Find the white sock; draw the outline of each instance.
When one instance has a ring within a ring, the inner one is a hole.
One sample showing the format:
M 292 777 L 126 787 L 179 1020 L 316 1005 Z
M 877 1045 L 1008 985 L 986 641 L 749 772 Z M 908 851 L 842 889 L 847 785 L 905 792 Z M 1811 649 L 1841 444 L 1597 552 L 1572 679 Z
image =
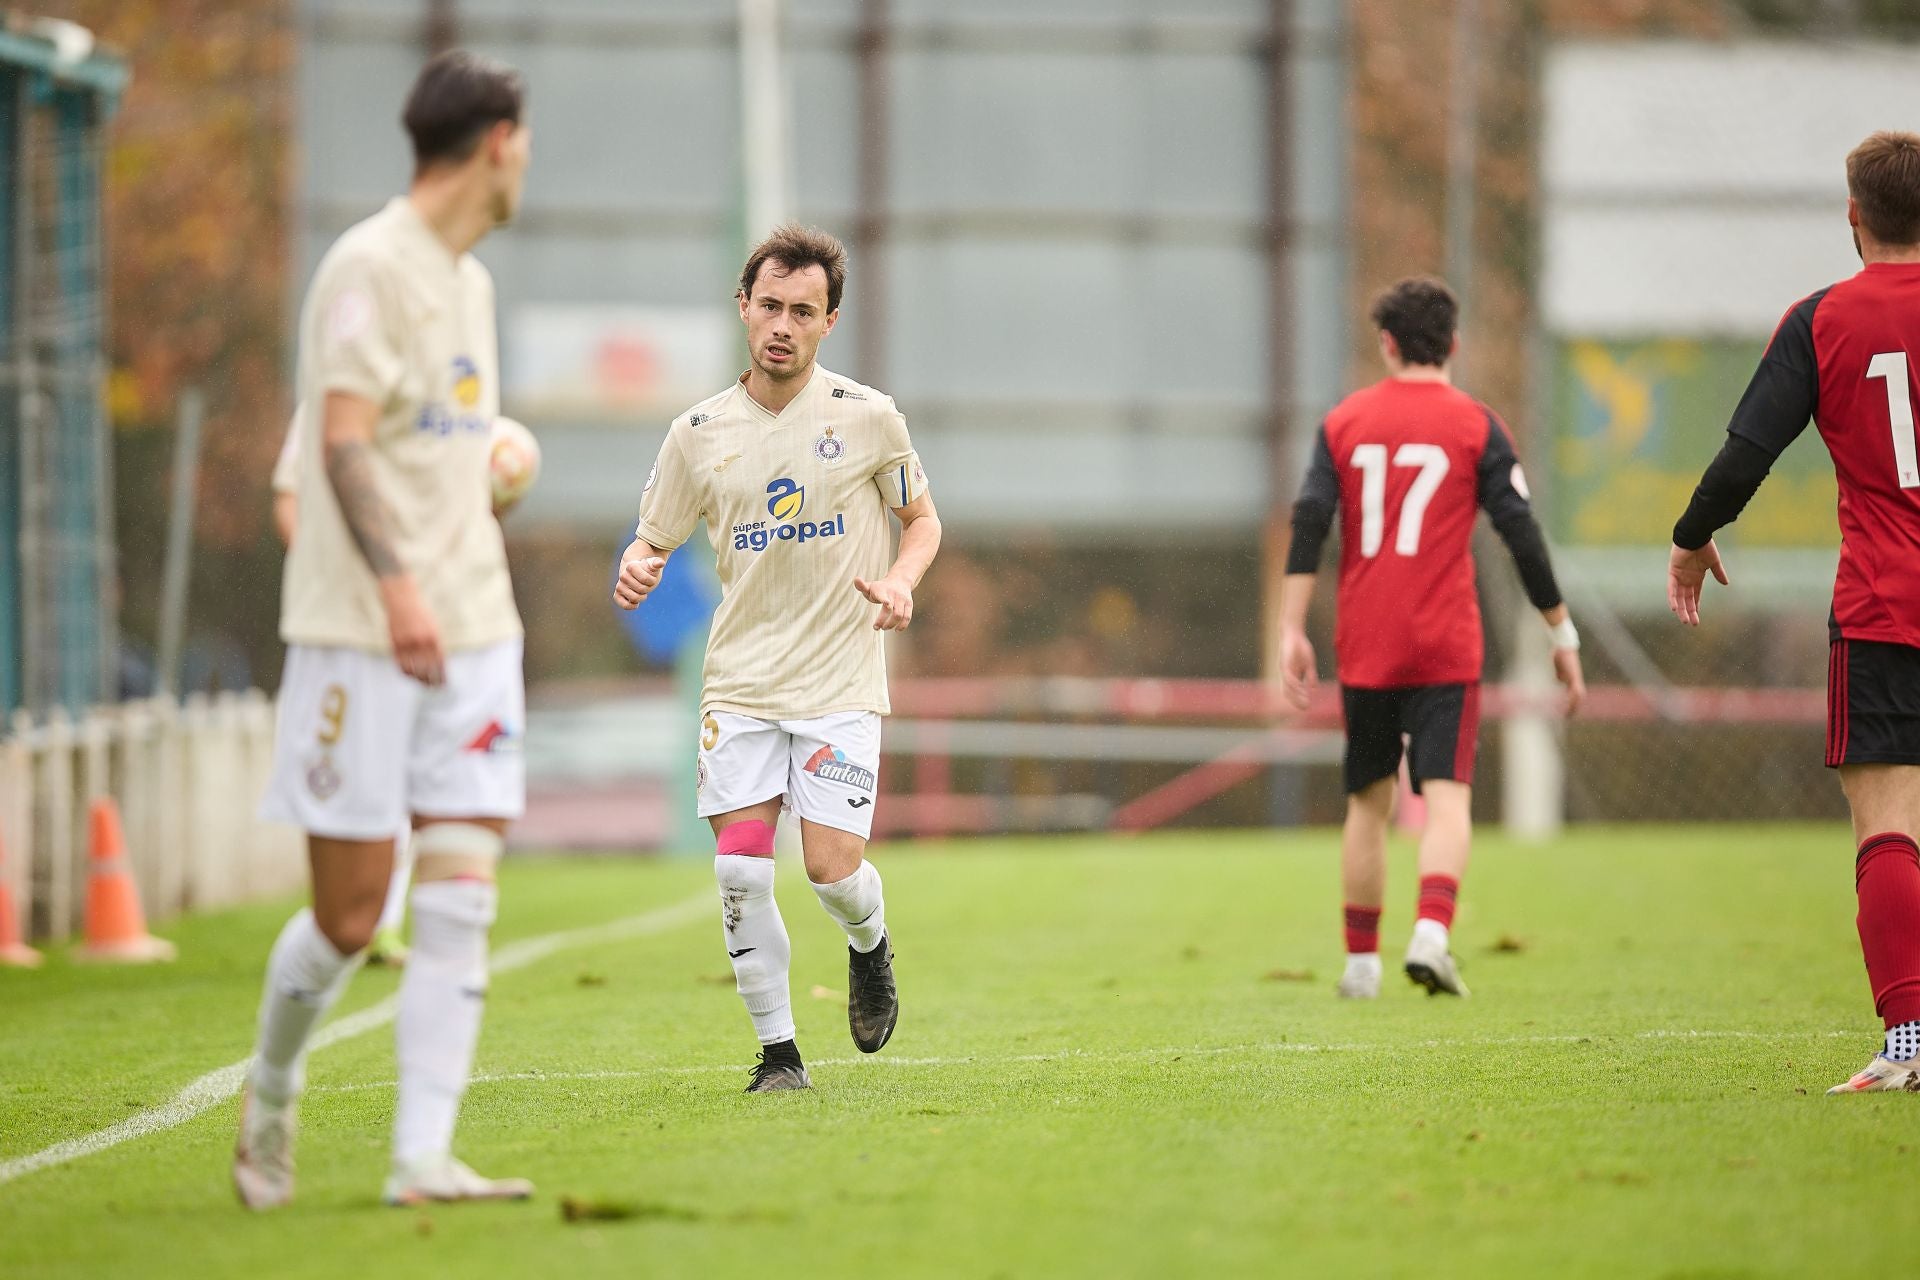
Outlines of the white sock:
M 858 869 L 846 878 L 829 884 L 813 884 L 813 888 L 825 912 L 841 925 L 854 949 L 864 955 L 878 946 L 884 933 L 884 909 L 881 879 L 874 865 L 863 859 Z
M 488 931 L 496 916 L 498 894 L 495 884 L 476 880 L 448 880 L 420 883 L 413 888 L 414 938 L 400 990 L 396 1032 L 399 1084 L 394 1133 L 395 1162 L 408 1164 L 449 1155 L 456 1116 L 469 1078 L 488 985 Z
M 1887 1029 L 1884 1056 L 1891 1061 L 1908 1062 L 1920 1057 L 1920 1021 L 1910 1021 Z
M 377 928 L 381 931 L 399 930 L 404 923 L 413 862 L 411 833 L 403 833 L 396 838 L 392 876 Z
M 1436 942 L 1442 950 L 1448 950 L 1450 946 L 1450 934 L 1448 928 L 1437 920 L 1423 918 L 1416 921 L 1414 932 L 1414 939 L 1428 939 Z
M 1381 957 L 1378 952 L 1372 953 L 1348 953 L 1346 963 L 1346 972 L 1350 975 L 1368 975 L 1378 978 L 1383 972 Z
M 724 853 L 715 857 L 715 872 L 722 900 L 724 941 L 736 976 L 737 989 L 752 1020 L 759 1042 L 764 1045 L 792 1039 L 795 1033 L 789 991 L 790 941 L 773 893 L 775 870 L 773 858 Z
M 258 1040 L 248 1075 L 256 1096 L 270 1105 L 283 1106 L 298 1096 L 304 1084 L 305 1046 L 311 1030 L 336 999 L 354 970 L 356 957 L 340 954 L 319 930 L 310 909 L 302 909 L 285 924 L 270 953 L 260 1010 Z

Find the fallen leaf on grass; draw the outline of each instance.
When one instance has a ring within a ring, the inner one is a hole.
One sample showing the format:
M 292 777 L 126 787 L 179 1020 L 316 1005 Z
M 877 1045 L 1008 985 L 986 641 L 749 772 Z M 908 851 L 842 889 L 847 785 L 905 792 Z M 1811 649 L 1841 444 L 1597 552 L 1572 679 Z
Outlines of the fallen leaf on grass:
M 586 1198 L 564 1195 L 560 1202 L 561 1218 L 569 1223 L 634 1220 L 663 1220 L 689 1222 L 703 1221 L 705 1216 L 695 1209 L 658 1202 Z
M 1264 980 L 1274 982 L 1302 982 L 1309 983 L 1315 981 L 1315 973 L 1309 969 L 1294 969 L 1280 968 L 1269 971 L 1262 976 Z
M 1487 949 L 1490 953 L 1507 954 L 1517 954 L 1525 952 L 1528 948 L 1526 941 L 1512 934 L 1501 934 Z
M 724 974 L 704 974 L 696 975 L 696 981 L 703 984 L 716 985 L 733 985 L 737 982 L 735 975 L 730 971 Z
M 604 975 L 591 973 L 580 973 L 576 980 L 576 984 L 581 987 L 600 987 L 606 985 L 607 979 Z
M 821 1001 L 836 1002 L 843 1005 L 847 1003 L 848 999 L 847 995 L 822 985 L 816 984 L 811 989 L 810 993 L 813 999 Z

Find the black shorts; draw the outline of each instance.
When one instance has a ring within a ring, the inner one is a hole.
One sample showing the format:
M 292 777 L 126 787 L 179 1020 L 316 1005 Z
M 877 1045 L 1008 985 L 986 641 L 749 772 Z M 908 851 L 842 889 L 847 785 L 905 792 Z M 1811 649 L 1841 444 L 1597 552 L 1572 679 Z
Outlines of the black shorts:
M 1830 651 L 1826 761 L 1828 767 L 1865 763 L 1920 764 L 1920 648 L 1893 643 L 1841 639 L 1833 642 Z
M 1475 683 L 1377 689 L 1341 687 L 1347 738 L 1344 771 L 1346 790 L 1350 795 L 1397 773 L 1403 753 L 1403 738 L 1414 792 L 1419 793 L 1424 779 L 1450 780 L 1472 785 L 1479 724 L 1480 685 Z

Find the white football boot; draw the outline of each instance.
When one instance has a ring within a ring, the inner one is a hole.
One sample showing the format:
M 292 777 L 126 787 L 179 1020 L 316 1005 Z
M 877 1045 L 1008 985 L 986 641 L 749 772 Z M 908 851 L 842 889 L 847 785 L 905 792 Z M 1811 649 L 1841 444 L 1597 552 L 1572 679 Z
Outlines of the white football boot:
M 292 1201 L 294 1188 L 293 1140 L 297 1124 L 297 1107 L 293 1102 L 276 1108 L 258 1099 L 249 1084 L 243 1092 L 241 1123 L 235 1149 L 232 1176 L 238 1198 L 247 1209 L 262 1211 L 280 1207 Z
M 1338 997 L 1345 999 L 1376 999 L 1380 993 L 1382 977 L 1382 967 L 1377 954 L 1365 957 L 1349 956 L 1345 969 L 1336 989 Z
M 449 1155 L 405 1165 L 396 1162 L 384 1188 L 382 1199 L 387 1206 L 401 1207 L 436 1202 L 523 1200 L 533 1196 L 534 1184 L 524 1179 L 488 1179 Z
M 1455 962 L 1445 942 L 1416 931 L 1409 943 L 1404 962 L 1405 971 L 1409 979 L 1426 990 L 1430 996 L 1443 993 L 1467 998 L 1469 991 L 1459 976 Z
M 1920 1060 L 1895 1062 L 1877 1054 L 1866 1067 L 1845 1082 L 1828 1089 L 1827 1094 L 1832 1095 L 1887 1091 L 1899 1091 L 1920 1093 Z

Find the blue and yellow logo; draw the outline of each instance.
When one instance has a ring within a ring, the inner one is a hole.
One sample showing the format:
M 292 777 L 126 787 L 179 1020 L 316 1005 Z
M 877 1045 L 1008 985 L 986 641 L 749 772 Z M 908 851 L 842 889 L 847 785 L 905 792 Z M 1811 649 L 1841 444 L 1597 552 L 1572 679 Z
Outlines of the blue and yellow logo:
M 769 483 L 766 491 L 769 496 L 767 507 L 770 514 L 776 521 L 789 522 L 798 518 L 804 504 L 804 488 L 792 479 L 782 478 Z
M 474 361 L 464 356 L 457 356 L 453 362 L 454 381 L 453 394 L 456 402 L 462 406 L 471 409 L 479 403 L 481 389 L 478 371 Z
M 787 541 L 803 544 L 814 539 L 845 535 L 844 514 L 837 514 L 820 521 L 798 519 L 804 506 L 805 488 L 790 478 L 779 478 L 768 484 L 766 508 L 773 520 L 771 527 L 767 521 L 742 522 L 732 527 L 734 550 L 756 552 L 765 551 L 776 542 Z

